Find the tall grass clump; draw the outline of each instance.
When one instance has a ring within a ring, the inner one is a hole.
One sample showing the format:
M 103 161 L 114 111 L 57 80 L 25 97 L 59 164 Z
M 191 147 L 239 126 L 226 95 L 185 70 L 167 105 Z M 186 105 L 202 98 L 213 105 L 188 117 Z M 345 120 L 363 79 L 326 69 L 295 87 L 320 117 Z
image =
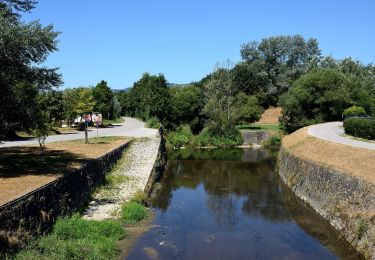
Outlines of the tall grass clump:
M 117 241 L 125 237 L 125 230 L 119 222 L 107 220 L 108 221 L 91 221 L 85 220 L 76 215 L 72 217 L 58 220 L 55 225 L 51 234 L 40 238 L 31 243 L 28 247 L 18 253 L 14 259 L 116 259 L 120 251 L 117 245 Z
M 121 219 L 127 223 L 132 224 L 138 222 L 147 218 L 147 211 L 145 207 L 139 203 L 134 201 L 130 201 L 122 206 L 121 213 Z

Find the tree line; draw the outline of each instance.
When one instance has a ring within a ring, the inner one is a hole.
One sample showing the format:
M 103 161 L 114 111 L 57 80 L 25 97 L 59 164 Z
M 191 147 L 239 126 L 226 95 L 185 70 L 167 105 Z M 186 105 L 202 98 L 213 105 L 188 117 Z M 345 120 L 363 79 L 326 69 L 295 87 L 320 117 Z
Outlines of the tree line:
M 285 132 L 291 132 L 306 125 L 334 120 L 340 120 L 343 110 L 354 105 L 363 107 L 368 115 L 375 115 L 375 66 L 349 58 L 339 60 L 329 56 L 322 56 L 318 41 L 314 38 L 306 39 L 299 35 L 266 37 L 259 42 L 251 41 L 240 46 L 241 61 L 235 64 L 228 61 L 217 66 L 215 70 L 200 80 L 182 86 L 178 85 L 171 86 L 163 74 L 153 75 L 146 73 L 128 89 L 114 93 L 104 79 L 94 87 L 78 87 L 61 91 L 57 89 L 62 83 L 62 77 L 57 68 L 48 68 L 42 65 L 50 53 L 57 51 L 57 38 L 59 33 L 54 31 L 53 25 L 43 26 L 37 21 L 26 23 L 21 20 L 21 13 L 30 11 L 35 7 L 36 1 L 30 0 L 8 1 L 0 0 L 0 138 L 5 138 L 20 130 L 30 132 L 41 129 L 40 134 L 44 134 L 50 124 L 60 125 L 63 120 L 71 124 L 77 116 L 87 112 L 101 112 L 104 118 L 114 119 L 122 114 L 154 122 L 161 122 L 168 130 L 188 129 L 193 133 L 201 133 L 208 138 L 214 136 L 226 139 L 239 140 L 236 125 L 242 122 L 250 124 L 259 118 L 263 110 L 271 106 L 282 106 L 283 112 L 280 122 Z

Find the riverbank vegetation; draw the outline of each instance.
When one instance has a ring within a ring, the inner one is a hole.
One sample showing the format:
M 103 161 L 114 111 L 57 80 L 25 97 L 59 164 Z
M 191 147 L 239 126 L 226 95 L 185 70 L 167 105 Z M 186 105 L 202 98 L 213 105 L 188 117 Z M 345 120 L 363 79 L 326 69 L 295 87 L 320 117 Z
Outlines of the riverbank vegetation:
M 90 221 L 82 219 L 78 214 L 68 218 L 59 219 L 54 226 L 53 230 L 50 234 L 40 238 L 32 242 L 23 250 L 16 255 L 15 259 L 80 259 L 84 258 L 89 259 L 116 259 L 120 252 L 116 242 L 125 237 L 126 232 L 123 226 L 120 222 L 111 220 L 101 221 Z

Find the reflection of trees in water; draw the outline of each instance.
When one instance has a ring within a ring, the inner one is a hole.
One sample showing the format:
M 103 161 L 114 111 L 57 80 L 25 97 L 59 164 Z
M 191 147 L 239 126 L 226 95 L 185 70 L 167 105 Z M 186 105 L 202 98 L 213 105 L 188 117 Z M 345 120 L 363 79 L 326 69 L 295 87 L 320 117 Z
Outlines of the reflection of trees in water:
M 286 217 L 283 211 L 283 204 L 273 172 L 274 159 L 273 155 L 264 150 L 240 150 L 243 161 L 203 160 L 193 160 L 169 161 L 167 170 L 163 179 L 161 188 L 155 191 L 152 201 L 152 206 L 159 208 L 164 211 L 168 208 L 172 197 L 173 190 L 182 187 L 190 189 L 195 189 L 201 182 L 207 194 L 207 205 L 220 223 L 226 225 L 235 223 L 236 213 L 235 205 L 233 195 L 245 197 L 245 201 L 242 206 L 242 210 L 245 214 L 253 216 L 261 215 L 269 219 L 282 220 Z M 214 149 L 195 153 L 194 157 L 206 158 L 213 153 Z M 224 158 L 224 150 L 218 150 L 221 157 Z M 229 157 L 233 156 L 232 150 L 226 150 L 230 155 Z M 239 149 L 235 149 L 235 154 Z

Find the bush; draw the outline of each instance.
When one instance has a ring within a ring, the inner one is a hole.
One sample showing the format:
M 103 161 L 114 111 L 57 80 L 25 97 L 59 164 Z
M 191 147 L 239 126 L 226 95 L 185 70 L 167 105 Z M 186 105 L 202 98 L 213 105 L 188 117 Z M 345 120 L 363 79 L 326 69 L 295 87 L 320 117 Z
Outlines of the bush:
M 168 146 L 175 148 L 179 148 L 190 143 L 193 137 L 192 132 L 189 125 L 183 125 L 179 127 L 178 127 L 176 131 L 169 134 L 167 138 L 168 142 Z
M 146 123 L 146 127 L 151 128 L 158 129 L 160 126 L 160 122 L 158 118 L 156 117 L 152 117 L 148 119 Z
M 373 140 L 371 139 L 375 139 L 375 119 L 373 118 L 346 118 L 344 122 L 344 126 L 345 132 L 346 134 L 358 137 Z
M 344 118 L 355 117 L 362 117 L 366 116 L 366 112 L 364 108 L 357 106 L 353 106 L 349 108 L 348 108 L 343 111 L 343 116 Z
M 121 219 L 128 223 L 135 223 L 147 218 L 147 212 L 145 207 L 137 202 L 133 201 L 132 201 L 123 205 L 121 212 Z
M 194 138 L 193 142 L 193 146 L 198 147 L 232 147 L 243 144 L 243 138 L 241 132 L 235 128 L 231 129 L 229 129 L 224 133 L 221 135 L 214 135 L 209 128 L 204 128 L 201 133 Z
M 268 138 L 268 139 L 264 141 L 263 145 L 266 146 L 270 146 L 274 147 L 282 145 L 281 144 L 281 136 L 277 135 L 273 135 Z

